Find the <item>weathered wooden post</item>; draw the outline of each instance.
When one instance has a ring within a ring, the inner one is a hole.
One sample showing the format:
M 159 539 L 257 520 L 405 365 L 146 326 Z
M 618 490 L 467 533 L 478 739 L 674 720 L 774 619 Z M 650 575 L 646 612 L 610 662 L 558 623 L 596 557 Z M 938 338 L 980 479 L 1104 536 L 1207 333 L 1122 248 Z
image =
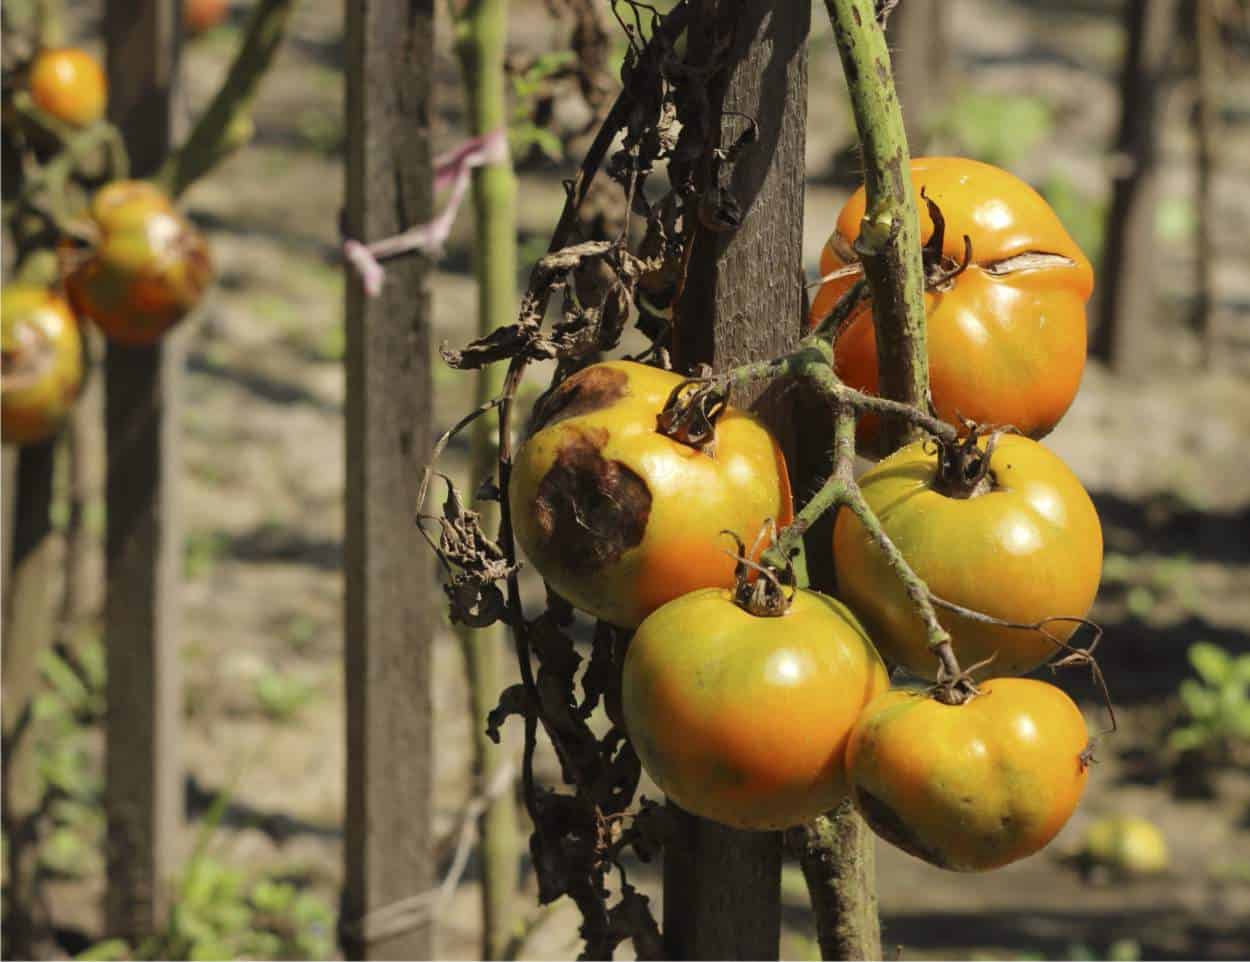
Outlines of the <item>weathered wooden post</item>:
M 1166 62 L 1172 48 L 1177 20 L 1178 0 L 1132 0 L 1125 7 L 1128 42 L 1120 80 L 1120 125 L 1116 144 L 1115 171 L 1104 258 L 1098 320 L 1089 351 L 1121 374 L 1139 370 L 1148 362 L 1150 351 L 1149 332 L 1156 314 L 1158 255 L 1155 239 L 1155 211 L 1158 195 L 1158 164 Z
M 679 313 L 679 339 L 675 348 L 682 364 L 705 360 L 720 370 L 753 359 L 778 356 L 798 341 L 803 327 L 802 239 L 807 81 L 806 44 L 811 9 L 805 4 L 777 4 L 763 0 L 703 0 L 688 39 L 692 61 L 707 62 L 719 36 L 733 36 L 725 71 L 715 78 L 710 93 L 714 116 L 722 120 L 722 144 L 730 143 L 746 126 L 742 114 L 759 122 L 758 142 L 737 156 L 723 183 L 740 205 L 743 221 L 737 230 L 717 232 L 705 226 L 698 227 Z M 781 845 L 780 833 L 741 832 L 678 811 L 680 830 L 665 852 L 663 932 L 670 959 L 776 959 L 779 953 Z M 755 407 L 793 453 L 793 422 L 780 397 L 759 399 Z M 746 406 L 758 399 L 746 393 L 734 396 L 735 404 Z
M 426 261 L 418 255 L 391 262 L 382 295 L 368 300 L 352 271 L 348 273 L 346 378 L 346 570 L 347 798 L 341 938 L 348 959 L 431 959 L 432 923 L 424 914 L 401 912 L 396 905 L 431 888 L 435 876 L 429 826 L 432 779 L 430 684 L 432 638 L 435 624 L 431 557 L 413 522 L 418 485 L 430 447 L 429 308 Z M 347 3 L 347 137 L 346 228 L 351 236 L 369 242 L 431 218 L 433 189 L 430 132 L 434 0 L 353 0 Z
M 55 443 L 54 439 L 6 453 L 6 464 L 13 466 L 4 478 L 6 511 L 3 628 L 3 760 L 0 766 L 0 817 L 6 838 L 4 929 L 4 952 L 6 959 L 30 957 L 37 937 L 36 848 L 28 832 L 40 802 L 39 779 L 35 767 L 30 712 L 39 684 L 39 654 L 51 643 L 54 621 L 51 589 L 55 548 L 50 516 Z
M 106 359 L 107 502 L 105 634 L 108 652 L 108 705 L 106 781 L 108 882 L 107 915 L 109 933 L 133 940 L 154 930 L 168 909 L 167 884 L 181 818 L 182 769 L 179 756 L 178 593 L 182 547 L 177 498 L 179 423 L 177 405 L 184 348 L 176 334 L 152 346 L 130 347 L 109 343 Z M 156 172 L 171 145 L 182 4 L 173 0 L 108 0 L 105 12 L 110 118 L 124 134 L 134 176 L 145 177 Z

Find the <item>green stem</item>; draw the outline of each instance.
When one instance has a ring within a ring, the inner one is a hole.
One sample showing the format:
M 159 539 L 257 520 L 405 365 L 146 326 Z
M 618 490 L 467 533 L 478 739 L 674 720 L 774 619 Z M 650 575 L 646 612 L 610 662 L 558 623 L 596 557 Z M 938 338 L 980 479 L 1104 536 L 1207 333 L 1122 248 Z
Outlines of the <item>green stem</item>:
M 182 146 L 172 152 L 153 179 L 173 197 L 178 197 L 197 180 L 250 140 L 253 132 L 251 108 L 260 81 L 268 69 L 285 33 L 286 25 L 297 0 L 260 0 L 252 11 L 241 45 L 222 85 Z
M 478 292 L 478 329 L 481 336 L 514 320 L 516 312 L 517 251 L 516 238 L 516 178 L 507 159 L 473 169 L 473 202 L 475 218 L 474 260 Z M 505 58 L 508 0 L 475 0 L 460 12 L 453 10 L 455 37 L 467 97 L 471 133 L 477 137 L 505 126 Z M 513 900 L 517 886 L 518 838 L 516 807 L 511 792 L 494 797 L 483 814 L 480 827 L 482 873 L 483 959 L 503 958 L 514 935 Z M 479 788 L 489 785 L 505 761 L 504 750 L 486 737 L 484 721 L 502 687 L 500 659 L 505 641 L 501 624 L 482 630 L 461 629 L 460 641 L 466 659 L 475 732 L 474 755 Z M 498 457 L 489 419 L 479 418 L 472 427 L 470 453 L 473 491 L 492 473 Z M 504 373 L 501 365 L 489 365 L 478 372 L 477 404 L 485 404 L 502 394 Z M 498 515 L 484 511 L 483 524 L 489 529 Z
M 825 0 L 844 69 L 861 145 L 867 202 L 856 245 L 872 295 L 881 395 L 919 407 L 928 406 L 929 388 L 925 334 L 924 278 L 916 200 L 902 115 L 892 77 L 890 58 L 883 29 L 876 19 L 874 0 Z M 897 421 L 885 424 L 882 435 L 886 454 L 915 436 L 914 426 Z

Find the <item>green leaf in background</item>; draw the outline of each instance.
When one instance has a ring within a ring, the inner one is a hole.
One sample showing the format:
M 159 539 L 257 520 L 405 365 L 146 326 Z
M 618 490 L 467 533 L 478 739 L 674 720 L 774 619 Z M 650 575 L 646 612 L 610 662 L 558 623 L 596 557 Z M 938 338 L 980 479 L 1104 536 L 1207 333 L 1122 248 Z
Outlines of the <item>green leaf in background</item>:
M 1189 660 L 1200 677 L 1209 684 L 1217 685 L 1229 678 L 1231 673 L 1232 659 L 1228 652 L 1209 642 L 1198 642 L 1190 646 L 1188 653 Z
M 1009 169 L 1052 135 L 1055 127 L 1054 111 L 1049 103 L 1039 96 L 988 92 L 981 90 L 968 90 L 955 98 L 936 120 L 933 133 L 941 139 L 953 141 L 956 151 L 994 165 Z

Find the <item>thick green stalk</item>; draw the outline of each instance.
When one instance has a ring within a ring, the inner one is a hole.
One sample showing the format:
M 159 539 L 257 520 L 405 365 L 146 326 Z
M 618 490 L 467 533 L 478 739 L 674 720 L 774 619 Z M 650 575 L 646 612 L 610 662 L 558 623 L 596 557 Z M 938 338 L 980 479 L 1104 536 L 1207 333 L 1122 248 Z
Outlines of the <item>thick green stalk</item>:
M 260 0 L 251 13 L 241 45 L 222 85 L 182 146 L 169 156 L 154 179 L 174 197 L 181 195 L 189 186 L 250 140 L 254 129 L 250 113 L 255 94 L 279 47 L 296 0 Z
M 509 159 L 473 169 L 473 202 L 475 218 L 474 266 L 478 289 L 478 329 L 481 336 L 515 320 L 517 265 L 516 226 L 516 180 Z M 506 125 L 504 56 L 507 31 L 507 0 L 477 0 L 455 14 L 456 45 L 462 67 L 471 131 L 476 137 Z M 514 934 L 513 901 L 517 885 L 518 833 L 513 793 L 506 792 L 492 799 L 481 818 L 481 840 L 483 932 L 482 958 L 502 958 Z M 501 625 L 479 630 L 461 629 L 460 638 L 469 674 L 478 789 L 484 791 L 507 760 L 503 750 L 485 735 L 485 719 L 502 687 L 500 659 L 504 643 Z M 473 489 L 494 472 L 496 449 L 489 418 L 478 418 L 471 433 L 471 484 Z M 481 405 L 502 393 L 503 365 L 489 365 L 478 372 L 477 401 Z M 483 520 L 488 529 L 496 521 L 495 511 Z
M 928 403 L 929 387 L 925 334 L 924 279 L 915 191 L 910 174 L 910 158 L 902 115 L 891 72 L 891 63 L 883 28 L 876 18 L 874 0 L 826 0 L 849 90 L 862 150 L 867 204 L 856 245 L 872 295 L 879 369 L 880 395 L 923 408 Z M 900 420 L 883 425 L 884 454 L 916 436 L 915 428 Z

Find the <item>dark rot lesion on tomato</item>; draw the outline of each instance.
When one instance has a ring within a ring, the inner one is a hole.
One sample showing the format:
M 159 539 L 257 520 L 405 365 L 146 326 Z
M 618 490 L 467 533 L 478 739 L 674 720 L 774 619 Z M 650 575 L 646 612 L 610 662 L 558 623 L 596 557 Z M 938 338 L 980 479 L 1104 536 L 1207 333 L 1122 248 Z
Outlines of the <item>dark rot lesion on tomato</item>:
M 20 390 L 37 383 L 55 362 L 56 348 L 47 337 L 31 325 L 21 325 L 13 333 L 14 342 L 0 350 L 0 374 L 5 382 L 5 389 Z
M 604 365 L 594 365 L 572 375 L 555 388 L 542 402 L 534 417 L 533 433 L 562 421 L 611 407 L 628 394 L 628 376 L 624 371 Z
M 626 464 L 603 456 L 602 449 L 609 437 L 605 429 L 571 427 L 565 432 L 552 465 L 539 484 L 535 504 L 536 520 L 542 539 L 542 550 L 569 570 L 598 569 L 614 562 L 642 541 L 651 512 L 652 495 L 645 481 Z
M 919 840 L 899 814 L 887 802 L 860 787 L 853 788 L 857 808 L 875 832 L 882 838 L 904 851 L 940 868 L 958 868 L 948 864 L 943 854 L 927 846 Z

